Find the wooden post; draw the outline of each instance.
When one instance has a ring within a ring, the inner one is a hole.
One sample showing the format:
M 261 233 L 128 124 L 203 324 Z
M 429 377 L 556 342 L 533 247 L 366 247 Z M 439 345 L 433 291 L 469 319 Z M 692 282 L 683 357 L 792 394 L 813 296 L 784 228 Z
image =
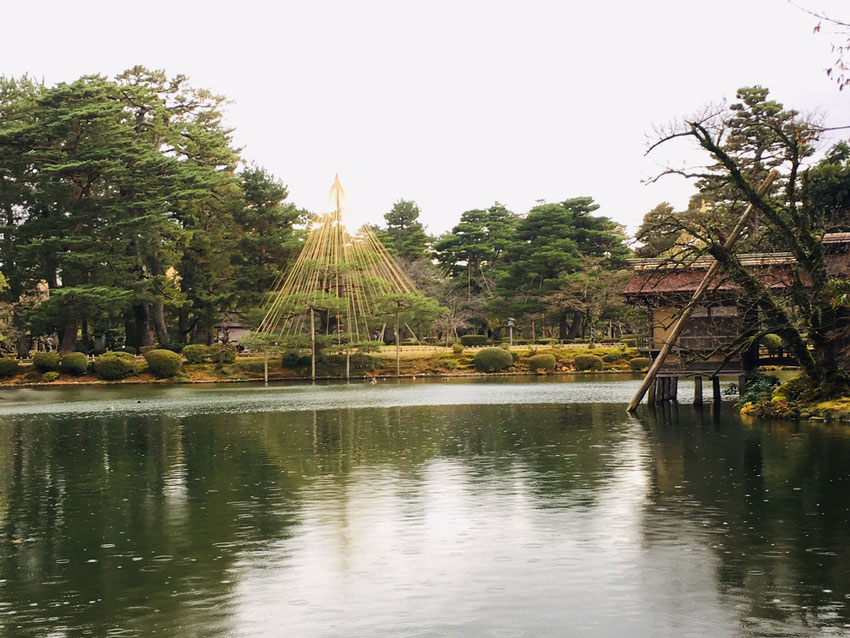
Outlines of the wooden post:
M 268 350 L 264 348 L 264 382 L 267 387 L 268 384 Z
M 668 387 L 667 383 L 668 381 L 667 377 L 660 377 L 658 385 L 658 396 L 659 402 L 663 403 L 668 399 L 667 395 Z
M 685 307 L 658 354 L 650 367 L 644 380 L 627 408 L 627 412 L 633 412 L 640 403 L 648 389 L 652 378 L 654 378 L 677 340 L 685 323 L 689 318 L 696 304 L 703 295 L 720 267 L 720 263 L 716 259 L 710 266 L 698 288 L 693 294 L 691 301 Z M 750 215 L 754 209 L 753 205 L 749 204 L 732 230 L 723 246 L 725 250 L 731 251 L 737 241 L 738 237 L 747 224 Z M 775 169 L 770 172 L 757 191 L 759 196 L 764 195 L 779 173 Z
M 395 329 L 396 351 L 397 377 L 400 377 L 400 346 L 399 323 L 399 314 L 397 311 L 395 318 Z
M 715 404 L 719 404 L 721 401 L 720 378 L 717 376 L 712 377 L 713 400 Z
M 678 383 L 679 378 L 677 376 L 671 378 L 671 399 L 677 401 Z
M 694 400 L 693 402 L 695 406 L 703 406 L 703 391 L 702 376 L 697 375 L 694 379 Z
M 647 397 L 647 401 L 648 405 L 653 406 L 656 404 L 657 382 L 650 385 Z
M 747 383 L 747 377 L 745 374 L 741 374 L 738 378 L 739 395 L 743 395 L 746 389 Z
M 315 328 L 314 310 L 311 306 L 310 312 L 311 326 L 311 370 L 312 368 L 311 376 L 313 381 L 317 380 L 316 379 L 316 351 Z

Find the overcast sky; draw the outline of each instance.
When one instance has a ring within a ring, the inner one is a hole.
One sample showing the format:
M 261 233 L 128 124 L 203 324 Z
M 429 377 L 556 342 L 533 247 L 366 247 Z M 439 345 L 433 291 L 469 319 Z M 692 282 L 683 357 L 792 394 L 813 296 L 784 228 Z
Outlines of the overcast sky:
M 417 201 L 430 232 L 449 230 L 464 210 L 500 203 L 523 214 L 538 200 L 556 201 L 587 194 L 601 205 L 600 212 L 634 229 L 646 211 L 663 200 L 684 207 L 693 188 L 675 177 L 647 187 L 640 180 L 655 174 L 665 159 L 687 157 L 684 145 L 644 157 L 647 138 L 655 126 L 733 94 L 739 86 L 759 84 L 770 88 L 774 98 L 802 111 L 822 110 L 832 125 L 850 124 L 850 90 L 840 94 L 823 71 L 833 60 L 829 33 L 812 34 L 816 20 L 783 0 L 713 0 L 701 3 L 663 0 L 637 2 L 501 1 L 278 2 L 148 1 L 141 3 L 79 0 L 75 2 L 6 2 L 2 8 L 3 36 L 0 40 L 0 74 L 29 73 L 51 84 L 94 72 L 112 75 L 137 64 L 190 76 L 193 84 L 223 94 L 233 101 L 226 116 L 245 158 L 264 166 L 289 185 L 291 201 L 314 211 L 323 210 L 336 172 L 348 195 L 349 226 L 378 221 L 399 197 Z M 850 20 L 850 2 L 799 0 L 802 5 Z

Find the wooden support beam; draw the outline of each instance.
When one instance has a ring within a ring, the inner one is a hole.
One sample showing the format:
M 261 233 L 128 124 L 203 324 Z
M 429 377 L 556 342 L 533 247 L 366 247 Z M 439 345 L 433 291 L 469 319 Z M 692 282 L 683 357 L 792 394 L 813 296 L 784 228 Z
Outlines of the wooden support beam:
M 678 386 L 678 382 L 679 378 L 677 376 L 671 378 L 671 399 L 677 401 Z
M 720 378 L 717 376 L 712 377 L 712 381 L 713 399 L 715 404 L 719 404 L 721 401 Z
M 696 406 L 702 406 L 703 402 L 703 382 L 702 376 L 698 375 L 694 377 L 694 399 L 693 404 Z
M 653 406 L 656 404 L 657 393 L 658 385 L 658 380 L 655 380 L 655 382 L 651 384 L 648 391 L 647 400 L 648 405 Z

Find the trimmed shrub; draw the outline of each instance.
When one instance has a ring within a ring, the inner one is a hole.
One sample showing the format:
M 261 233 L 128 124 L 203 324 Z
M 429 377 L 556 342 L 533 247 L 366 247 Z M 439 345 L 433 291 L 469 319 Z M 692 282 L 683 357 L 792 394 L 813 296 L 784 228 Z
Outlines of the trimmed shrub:
M 172 351 L 172 352 L 181 353 L 186 344 L 179 343 L 165 343 L 159 345 L 159 348 Z
M 42 374 L 41 380 L 45 382 L 52 382 L 59 378 L 60 374 L 56 371 L 49 371 Z
M 217 342 L 209 346 L 209 358 L 213 363 L 220 364 L 231 364 L 235 362 L 236 358 L 236 348 L 233 344 L 221 342 Z
M 60 367 L 61 371 L 76 376 L 80 376 L 85 374 L 88 369 L 89 363 L 88 358 L 82 353 L 77 352 L 67 354 L 61 358 Z
M 145 358 L 148 364 L 148 369 L 158 377 L 163 378 L 168 378 L 173 376 L 179 372 L 182 366 L 182 357 L 178 354 L 168 350 L 162 349 L 155 349 L 145 353 Z
M 515 363 L 520 359 L 520 355 L 518 352 L 514 351 L 510 351 L 511 356 L 514 363 Z
M 110 351 L 112 352 L 107 352 L 100 356 L 104 356 L 117 357 L 132 363 L 135 362 L 135 354 L 129 352 L 123 351 Z
M 98 377 L 103 380 L 119 380 L 135 374 L 136 370 L 133 356 L 123 352 L 106 353 L 97 358 L 94 363 L 94 369 Z
M 294 368 L 299 367 L 299 362 L 301 358 L 297 351 L 286 351 L 282 356 L 281 364 L 285 368 Z
M 644 370 L 648 368 L 651 362 L 650 358 L 644 357 L 633 357 L 629 362 L 629 366 L 631 370 L 636 372 Z
M 602 358 L 604 363 L 612 363 L 617 360 L 618 356 L 610 353 L 605 355 Z
M 139 352 L 134 347 L 128 346 L 124 346 L 124 347 L 117 351 L 115 352 L 121 352 L 129 354 L 130 354 L 134 356 Z
M 461 363 L 459 360 L 452 358 L 445 360 L 442 362 L 445 368 L 449 370 L 453 370 L 457 369 L 461 367 Z
M 550 354 L 539 354 L 533 356 L 528 359 L 529 368 L 533 371 L 540 370 L 554 370 L 556 363 L 555 357 Z
M 186 346 L 182 349 L 181 353 L 188 363 L 195 364 L 203 363 L 207 359 L 209 352 L 209 348 L 203 344 L 191 344 Z
M 20 368 L 19 362 L 13 358 L 0 358 L 0 377 L 12 376 L 18 373 Z
M 580 371 L 593 370 L 595 371 L 602 370 L 604 362 L 601 358 L 595 355 L 587 354 L 580 354 L 576 356 L 574 361 L 576 370 Z
M 637 340 L 635 339 L 623 339 L 622 342 L 625 346 L 629 348 L 633 348 L 637 347 Z
M 498 372 L 506 369 L 513 364 L 513 359 L 509 352 L 501 348 L 494 348 L 485 348 L 477 353 L 474 358 L 474 365 L 477 371 L 482 372 Z
M 39 372 L 58 371 L 60 364 L 60 357 L 58 353 L 52 352 L 38 352 L 33 355 L 33 365 Z
M 471 334 L 469 335 L 462 335 L 460 338 L 462 345 L 467 347 L 482 346 L 487 344 L 487 335 Z
M 458 343 L 453 343 L 452 346 L 452 350 L 453 354 L 457 355 L 462 354 L 464 350 L 464 346 L 462 344 Z
M 782 347 L 782 339 L 778 334 L 768 333 L 763 336 L 760 341 L 761 345 L 769 349 L 778 349 Z

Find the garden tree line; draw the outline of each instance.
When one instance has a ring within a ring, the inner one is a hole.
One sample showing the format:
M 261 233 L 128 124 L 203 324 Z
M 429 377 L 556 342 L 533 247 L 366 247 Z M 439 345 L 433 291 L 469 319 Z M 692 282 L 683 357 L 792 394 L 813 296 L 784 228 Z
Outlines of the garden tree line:
M 278 268 L 298 250 L 297 224 L 306 214 L 286 201 L 286 187 L 260 167 L 248 166 L 237 171 L 241 158 L 221 117 L 224 98 L 191 86 L 185 77 L 135 67 L 113 79 L 92 75 L 48 88 L 27 78 L 0 78 L 0 265 L 10 285 L 1 293 L 10 307 L 20 353 L 28 349 L 24 335 L 59 334 L 61 351 L 74 351 L 79 338 L 90 349 L 92 336 L 118 330 L 133 347 L 211 339 L 213 327 L 227 311 L 256 306 L 277 276 Z M 46 282 L 48 295 L 35 295 L 40 282 Z
M 0 78 L 0 267 L 9 284 L 0 291 L 9 319 L 4 340 L 14 335 L 21 357 L 33 346 L 28 337 L 58 334 L 60 351 L 91 350 L 96 335 L 108 335 L 115 343 L 133 347 L 211 341 L 215 336 L 215 327 L 225 316 L 254 320 L 252 313 L 299 251 L 309 213 L 286 201 L 287 189 L 264 169 L 244 162 L 222 118 L 223 97 L 192 86 L 184 76 L 135 67 L 114 78 L 90 76 L 49 87 L 27 78 Z M 417 203 L 400 199 L 385 216 L 385 227 L 375 230 L 425 295 L 438 300 L 425 313 L 408 304 L 402 326 L 408 336 L 451 338 L 470 332 L 502 335 L 505 320 L 515 316 L 526 330 L 534 323 L 538 334 L 563 338 L 586 335 L 608 311 L 618 282 L 614 275 L 627 252 L 621 227 L 593 213 L 598 208 L 589 197 L 538 206 L 521 217 L 497 203 L 489 208 L 464 212 L 452 231 L 436 239 L 426 235 Z M 433 323 L 434 308 L 449 309 Z
M 517 335 L 542 337 L 570 339 L 592 335 L 601 319 L 615 321 L 624 329 L 631 319 L 619 295 L 625 274 L 625 259 L 630 254 L 623 229 L 608 218 L 594 214 L 600 207 L 589 197 L 579 197 L 536 206 L 523 215 L 516 214 L 497 202 L 489 208 L 464 211 L 452 230 L 438 237 L 429 237 L 418 220 L 419 209 L 415 202 L 399 200 L 385 216 L 386 228 L 377 230 L 388 249 L 394 254 L 420 289 L 437 298 L 449 311 L 438 318 L 433 332 L 447 341 L 463 333 L 481 333 L 498 338 L 505 338 L 507 319 L 517 320 Z

